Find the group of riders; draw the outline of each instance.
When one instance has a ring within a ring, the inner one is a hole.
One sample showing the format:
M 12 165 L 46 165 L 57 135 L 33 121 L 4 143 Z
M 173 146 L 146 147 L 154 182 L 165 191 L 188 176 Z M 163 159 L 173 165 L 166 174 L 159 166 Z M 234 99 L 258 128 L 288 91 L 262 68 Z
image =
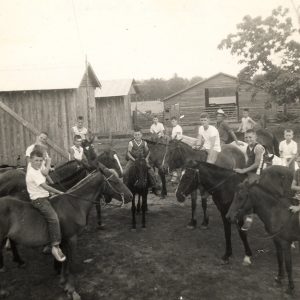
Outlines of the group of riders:
M 56 213 L 49 201 L 50 194 L 61 194 L 64 193 L 50 186 L 52 180 L 48 175 L 51 170 L 51 159 L 47 151 L 47 140 L 48 136 L 46 132 L 41 132 L 37 137 L 36 142 L 27 148 L 26 153 L 27 166 L 26 179 L 27 188 L 32 204 L 41 214 L 47 222 L 51 246 L 51 251 L 54 257 L 59 261 L 63 261 L 67 259 L 59 247 L 61 240 L 61 235 L 59 221 Z M 243 142 L 239 141 L 234 131 L 226 121 L 226 114 L 222 109 L 218 109 L 216 126 L 211 125 L 209 115 L 203 112 L 200 116 L 201 127 L 199 125 L 197 138 L 192 147 L 194 150 L 203 149 L 207 152 L 207 162 L 213 164 L 215 163 L 222 146 L 232 140 L 237 147 L 245 145 Z M 247 144 L 246 154 L 247 160 L 245 168 L 241 169 L 235 169 L 236 173 L 247 174 L 250 182 L 257 179 L 259 175 L 259 167 L 266 149 L 257 140 L 257 136 L 254 127 L 256 123 L 249 115 L 249 110 L 244 108 L 240 126 L 237 131 L 244 134 L 244 140 Z M 123 180 L 126 185 L 129 171 L 135 160 L 141 157 L 145 159 L 148 166 L 148 173 L 149 183 L 152 188 L 153 193 L 157 194 L 158 188 L 155 175 L 150 163 L 150 152 L 146 141 L 142 139 L 142 131 L 138 128 L 134 128 L 133 139 L 129 141 L 126 155 L 127 163 L 123 173 Z M 84 153 L 82 142 L 87 139 L 88 131 L 84 126 L 84 120 L 82 116 L 78 116 L 76 125 L 72 127 L 73 143 L 69 150 L 69 159 L 81 161 L 86 159 Z M 293 130 L 285 130 L 284 135 L 284 139 L 279 146 L 280 155 L 284 165 L 295 171 L 296 162 L 298 150 L 297 144 L 293 139 Z M 171 117 L 172 131 L 169 138 L 176 140 L 182 140 L 183 136 L 183 130 L 179 123 L 179 119 L 175 117 Z M 154 116 L 153 123 L 150 128 L 150 133 L 157 135 L 160 138 L 166 138 L 167 135 L 163 124 L 159 122 L 158 116 Z M 300 171 L 296 170 L 292 185 L 292 189 L 300 195 Z M 247 226 L 251 224 L 252 218 L 248 217 L 244 225 L 244 229 L 247 230 Z M 300 205 L 290 207 L 293 213 L 300 211 Z M 172 181 L 176 181 L 176 171 L 172 177 Z

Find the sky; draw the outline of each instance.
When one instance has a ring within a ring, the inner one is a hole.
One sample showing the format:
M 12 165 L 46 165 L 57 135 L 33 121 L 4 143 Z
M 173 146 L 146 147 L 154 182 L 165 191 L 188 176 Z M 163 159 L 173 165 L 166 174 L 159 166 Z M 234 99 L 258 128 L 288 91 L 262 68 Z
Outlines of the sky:
M 237 60 L 227 50 L 218 50 L 217 46 L 228 34 L 236 32 L 236 24 L 241 22 L 245 15 L 268 17 L 273 9 L 281 5 L 290 9 L 290 14 L 294 21 L 294 25 L 298 26 L 295 13 L 290 0 L 102 0 L 0 0 L 0 72 L 8 69 L 41 68 L 60 66 L 68 67 L 84 63 L 86 55 L 100 79 L 135 78 L 135 79 L 162 78 L 168 79 L 176 73 L 182 77 L 190 78 L 194 76 L 209 77 L 221 71 L 236 76 L 242 66 L 237 64 Z M 300 0 L 294 0 L 296 5 L 300 5 Z

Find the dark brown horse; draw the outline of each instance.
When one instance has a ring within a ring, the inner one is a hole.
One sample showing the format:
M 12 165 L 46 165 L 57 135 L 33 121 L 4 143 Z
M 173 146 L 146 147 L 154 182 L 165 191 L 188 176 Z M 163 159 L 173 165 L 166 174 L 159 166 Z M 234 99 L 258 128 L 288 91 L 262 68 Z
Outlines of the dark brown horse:
M 292 198 L 282 197 L 277 197 L 272 194 L 262 185 L 255 183 L 251 185 L 244 183 L 239 186 L 239 187 L 229 210 L 226 216 L 229 221 L 242 223 L 245 216 L 250 213 L 256 213 L 264 224 L 266 230 L 270 235 L 276 247 L 278 267 L 278 274 L 275 280 L 277 283 L 281 284 L 284 277 L 284 272 L 283 261 L 285 261 L 285 265 L 288 276 L 288 284 L 287 293 L 291 294 L 294 290 L 294 285 L 292 273 L 291 241 L 296 241 L 300 239 L 300 233 L 299 214 L 294 214 L 289 211 L 289 207 L 293 204 Z M 273 180 L 269 177 L 269 181 Z
M 226 264 L 232 254 L 231 235 L 231 224 L 225 217 L 233 200 L 234 194 L 237 187 L 246 177 L 247 175 L 238 174 L 233 171 L 205 162 L 197 162 L 191 161 L 186 164 L 186 167 L 180 180 L 176 193 L 177 200 L 181 202 L 185 201 L 187 195 L 191 194 L 196 189 L 202 186 L 207 192 L 211 194 L 214 202 L 221 214 L 224 228 L 226 244 L 226 250 L 224 256 L 223 254 L 222 259 Z M 244 264 L 251 264 L 251 260 L 252 252 L 249 246 L 246 233 L 240 230 L 239 231 L 239 235 L 243 243 L 245 250 Z
M 78 295 L 75 290 L 74 279 L 72 272 L 73 256 L 76 245 L 77 236 L 85 226 L 88 214 L 100 194 L 106 194 L 126 203 L 130 201 L 132 197 L 131 193 L 128 189 L 119 179 L 106 169 L 101 170 L 96 170 L 85 178 L 64 194 L 51 198 L 51 204 L 56 211 L 60 221 L 62 237 L 61 247 L 66 255 L 67 259 L 62 265 L 61 276 L 61 283 L 65 283 L 65 289 L 69 295 L 74 299 L 78 299 Z M 0 198 L 0 247 L 1 251 L 0 258 L 0 268 L 3 268 L 3 261 L 2 250 L 5 240 L 9 238 L 13 249 L 13 253 L 16 259 L 20 258 L 16 246 L 18 244 L 32 247 L 45 245 L 49 242 L 46 222 L 43 218 L 31 204 L 9 196 Z M 0 293 L 4 293 L 2 289 Z
M 188 161 L 193 160 L 200 162 L 202 161 L 206 161 L 207 157 L 207 152 L 203 150 L 195 150 L 188 145 L 180 141 L 176 140 L 172 140 L 169 145 L 167 157 L 167 162 L 170 170 L 172 170 L 184 167 Z M 241 150 L 236 147 L 232 145 L 222 145 L 222 150 L 219 154 L 215 164 L 226 169 L 243 168 L 245 167 L 245 157 Z M 200 185 L 200 190 L 202 203 L 203 215 L 202 227 L 207 228 L 209 222 L 209 218 L 207 212 L 207 199 L 208 195 Z M 195 216 L 196 211 L 197 195 L 197 189 L 191 193 L 192 207 L 192 215 L 191 220 L 188 225 L 189 227 L 194 228 L 196 227 L 197 223 Z

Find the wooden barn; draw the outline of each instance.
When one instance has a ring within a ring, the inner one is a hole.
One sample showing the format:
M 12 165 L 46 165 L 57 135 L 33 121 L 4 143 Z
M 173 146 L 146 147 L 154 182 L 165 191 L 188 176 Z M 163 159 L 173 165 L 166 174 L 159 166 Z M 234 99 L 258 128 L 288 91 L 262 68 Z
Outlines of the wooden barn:
M 119 80 L 101 80 L 101 89 L 97 88 L 95 93 L 96 103 L 96 124 L 97 128 L 96 132 L 100 134 L 104 134 L 115 133 L 125 134 L 131 131 L 132 129 L 131 102 L 134 102 L 138 96 L 138 90 L 133 79 L 123 79 Z
M 72 142 L 71 127 L 75 125 L 77 116 L 80 115 L 84 116 L 86 125 L 94 133 L 96 126 L 95 99 L 95 89 L 101 87 L 100 83 L 90 64 L 86 66 L 78 67 L 57 67 L 7 70 L 0 70 L 0 165 L 6 164 L 10 165 L 14 165 L 18 164 L 25 165 L 25 151 L 28 146 L 35 142 L 36 136 L 40 131 L 44 131 L 48 132 L 49 136 L 50 155 L 54 164 L 64 161 L 68 158 L 67 151 Z
M 239 82 L 236 77 L 223 73 L 218 73 L 218 74 L 197 83 L 185 89 L 171 95 L 163 99 L 164 105 L 164 118 L 167 122 L 172 116 L 185 115 L 181 123 L 184 125 L 195 125 L 199 124 L 199 117 L 202 112 L 208 112 L 213 120 L 214 119 L 218 108 L 222 108 L 227 114 L 229 121 L 236 122 L 238 121 L 240 113 L 243 108 L 250 108 L 250 115 L 255 115 L 264 111 L 265 103 L 270 100 L 270 95 L 263 91 L 259 91 L 254 94 L 253 84 L 249 81 Z

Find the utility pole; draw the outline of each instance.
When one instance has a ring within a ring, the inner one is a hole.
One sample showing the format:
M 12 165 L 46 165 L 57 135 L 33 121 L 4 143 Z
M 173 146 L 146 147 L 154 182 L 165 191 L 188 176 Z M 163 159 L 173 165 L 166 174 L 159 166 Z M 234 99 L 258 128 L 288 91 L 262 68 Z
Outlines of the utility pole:
M 300 5 L 297 6 L 294 1 L 295 0 L 291 0 L 291 2 L 297 16 L 298 23 L 299 29 L 300 32 Z

